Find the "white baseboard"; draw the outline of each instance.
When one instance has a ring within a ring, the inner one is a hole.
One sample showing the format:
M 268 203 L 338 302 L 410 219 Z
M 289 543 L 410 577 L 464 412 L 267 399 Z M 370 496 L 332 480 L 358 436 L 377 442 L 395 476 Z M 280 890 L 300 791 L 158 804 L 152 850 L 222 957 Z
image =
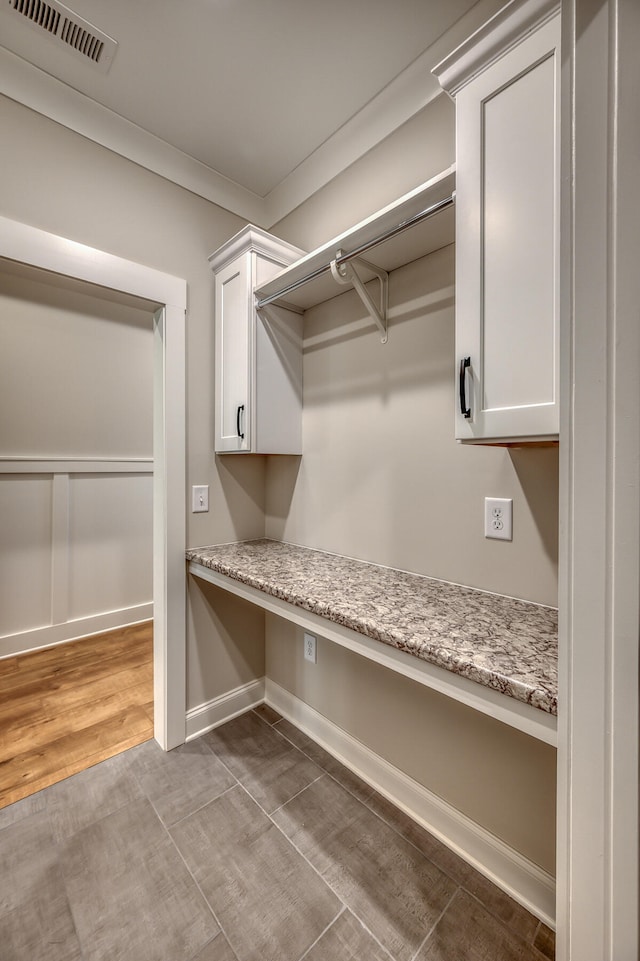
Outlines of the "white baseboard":
M 16 655 L 127 626 L 153 618 L 153 603 L 149 602 L 124 609 L 97 614 L 53 625 L 49 625 L 18 633 L 6 635 L 0 638 L 0 658 Z
M 186 740 L 189 741 L 226 722 L 260 704 L 264 702 L 265 684 L 265 678 L 260 678 L 239 687 L 207 702 L 189 710 L 186 715 Z
M 550 927 L 555 928 L 555 880 L 546 872 L 385 760 L 298 698 L 266 677 L 265 688 L 265 701 L 398 807 Z

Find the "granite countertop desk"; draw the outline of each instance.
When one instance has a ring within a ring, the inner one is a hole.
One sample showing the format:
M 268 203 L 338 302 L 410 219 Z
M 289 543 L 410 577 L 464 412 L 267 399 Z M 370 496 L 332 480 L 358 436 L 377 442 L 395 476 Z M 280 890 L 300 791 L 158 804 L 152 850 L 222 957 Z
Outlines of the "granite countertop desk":
M 187 550 L 190 572 L 343 645 L 550 743 L 556 744 L 557 682 L 557 613 L 555 609 L 337 555 L 266 539 Z

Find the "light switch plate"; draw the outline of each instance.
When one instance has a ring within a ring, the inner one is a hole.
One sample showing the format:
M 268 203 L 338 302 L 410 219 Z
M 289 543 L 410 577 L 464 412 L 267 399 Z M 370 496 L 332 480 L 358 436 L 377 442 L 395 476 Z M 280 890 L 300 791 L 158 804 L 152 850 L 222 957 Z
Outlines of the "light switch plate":
M 487 498 L 485 500 L 485 537 L 512 541 L 512 499 L 502 498 Z
M 209 486 L 192 486 L 192 512 L 208 512 L 209 508 Z

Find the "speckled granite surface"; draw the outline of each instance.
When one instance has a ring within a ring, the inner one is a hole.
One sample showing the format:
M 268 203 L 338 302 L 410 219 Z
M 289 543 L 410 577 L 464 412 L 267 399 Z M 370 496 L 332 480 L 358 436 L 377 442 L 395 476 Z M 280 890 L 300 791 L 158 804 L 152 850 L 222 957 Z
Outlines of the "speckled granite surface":
M 372 638 L 378 640 L 552 714 L 557 714 L 557 610 L 319 551 L 266 539 L 188 550 L 187 559 Z

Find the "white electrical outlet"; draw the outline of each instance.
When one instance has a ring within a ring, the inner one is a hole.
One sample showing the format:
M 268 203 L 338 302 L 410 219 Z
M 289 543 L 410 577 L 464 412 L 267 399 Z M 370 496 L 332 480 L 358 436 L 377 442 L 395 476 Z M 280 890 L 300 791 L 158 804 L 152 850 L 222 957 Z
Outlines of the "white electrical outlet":
M 502 498 L 493 498 L 485 497 L 485 537 L 512 541 L 512 499 Z
M 314 635 L 304 632 L 304 636 L 303 640 L 304 646 L 304 658 L 310 662 L 315 664 L 317 660 L 316 651 L 316 638 Z
M 209 508 L 209 486 L 192 486 L 192 512 L 208 512 Z

